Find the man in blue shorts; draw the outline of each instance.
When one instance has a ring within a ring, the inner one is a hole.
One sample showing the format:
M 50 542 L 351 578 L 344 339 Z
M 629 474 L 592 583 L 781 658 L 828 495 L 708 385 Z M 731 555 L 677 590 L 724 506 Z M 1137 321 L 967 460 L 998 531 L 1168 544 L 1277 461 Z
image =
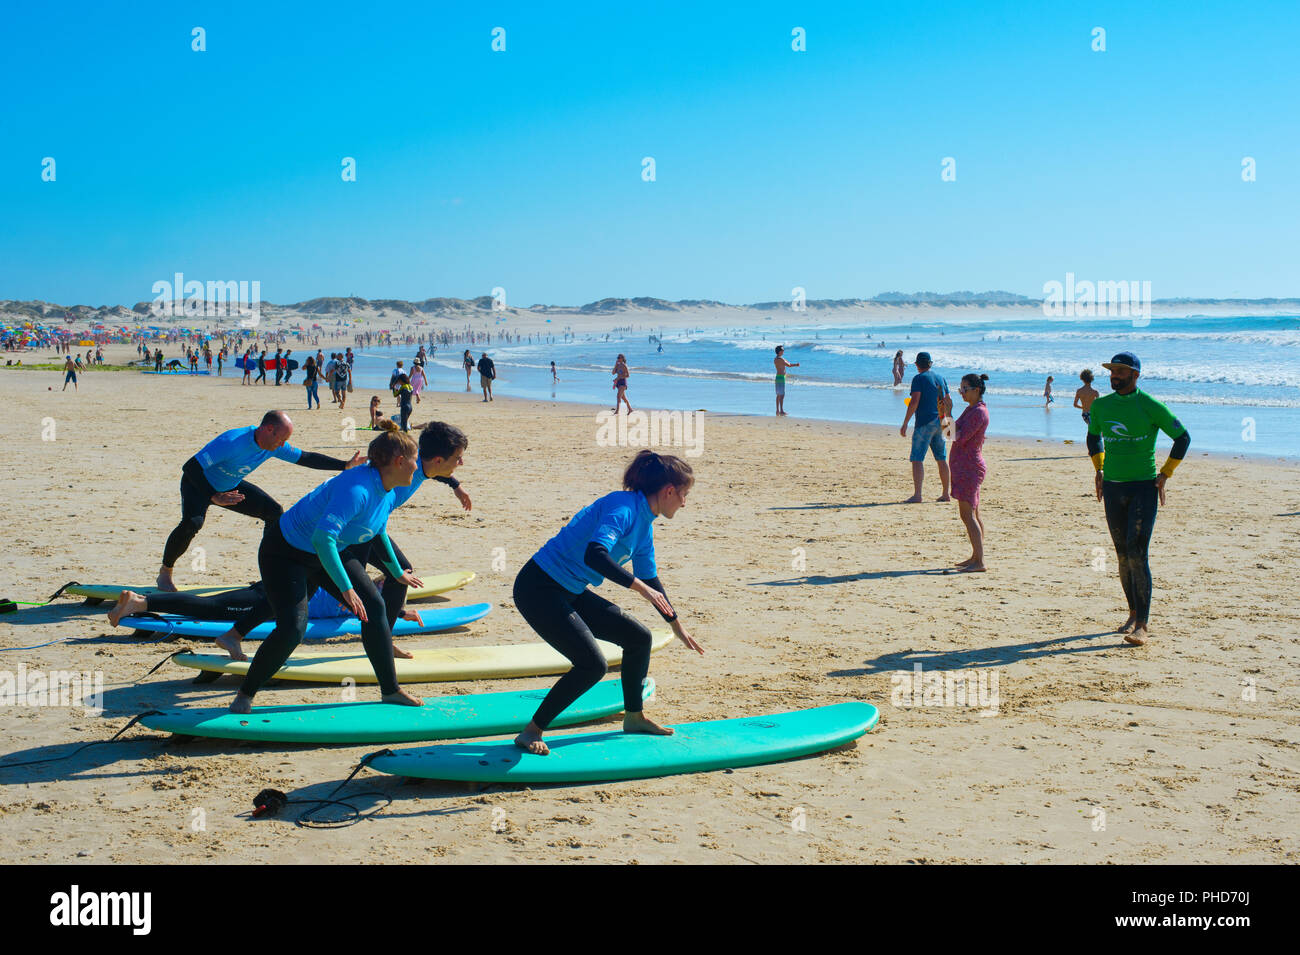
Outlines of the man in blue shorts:
M 942 496 L 936 500 L 943 502 L 949 501 L 950 471 L 946 458 L 946 444 L 942 433 L 939 406 L 940 399 L 950 397 L 945 380 L 931 369 L 931 358 L 928 352 L 919 352 L 914 363 L 918 372 L 912 380 L 910 397 L 900 434 L 906 438 L 908 423 L 915 414 L 916 418 L 910 456 L 914 486 L 914 495 L 903 503 L 921 503 L 924 474 L 924 462 L 927 450 L 932 452 L 936 461 L 942 485 Z

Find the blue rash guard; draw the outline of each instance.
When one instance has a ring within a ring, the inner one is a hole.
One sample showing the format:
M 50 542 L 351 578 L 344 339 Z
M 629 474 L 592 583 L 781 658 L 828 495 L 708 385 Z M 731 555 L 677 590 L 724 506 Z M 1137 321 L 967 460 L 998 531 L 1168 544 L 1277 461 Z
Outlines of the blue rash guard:
M 411 484 L 407 487 L 400 487 L 394 488 L 395 501 L 394 508 L 399 507 L 406 504 L 426 479 L 422 459 L 417 457 L 415 472 Z M 435 480 L 448 485 L 454 490 L 460 487 L 460 482 L 452 477 L 436 477 Z
M 580 593 L 588 586 L 597 587 L 606 578 L 586 563 L 585 556 L 588 546 L 593 543 L 604 547 L 614 564 L 621 565 L 631 558 L 635 577 L 648 582 L 658 577 L 654 553 L 652 523 L 655 518 L 644 495 L 639 492 L 617 491 L 604 496 L 582 510 L 534 555 L 533 560 L 553 579 L 571 593 Z
M 369 464 L 353 468 L 323 483 L 291 507 L 280 519 L 280 529 L 287 543 L 300 550 L 317 554 L 328 574 L 342 592 L 353 588 L 343 566 L 338 551 L 378 537 L 383 545 L 385 566 L 396 579 L 404 576 L 385 531 L 388 517 L 396 505 L 396 490 L 385 491 L 379 471 Z
M 273 451 L 267 451 L 257 445 L 253 435 L 258 426 L 248 426 L 225 432 L 205 445 L 194 457 L 201 467 L 205 477 L 215 492 L 223 492 L 235 489 L 246 476 L 266 461 L 273 457 L 291 463 L 297 463 L 304 452 L 288 443 Z
M 343 606 L 323 588 L 318 588 L 309 600 L 308 609 L 308 619 L 333 619 L 354 616 L 349 609 Z

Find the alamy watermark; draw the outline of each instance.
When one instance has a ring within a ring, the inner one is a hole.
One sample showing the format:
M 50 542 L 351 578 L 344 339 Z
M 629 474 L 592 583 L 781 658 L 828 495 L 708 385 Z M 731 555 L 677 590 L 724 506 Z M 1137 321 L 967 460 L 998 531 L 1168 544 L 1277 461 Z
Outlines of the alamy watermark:
M 152 291 L 155 296 L 151 308 L 152 314 L 158 317 L 189 317 L 222 318 L 238 316 L 240 327 L 251 328 L 260 325 L 260 281 L 209 281 L 205 284 L 197 280 L 186 281 L 182 273 L 176 272 L 172 281 L 161 280 L 153 284 Z
M 1043 310 L 1046 317 L 1111 317 L 1132 318 L 1134 327 L 1145 327 L 1151 323 L 1151 281 L 1077 281 L 1074 273 L 1068 272 L 1064 283 L 1053 280 L 1043 284 Z
M 97 714 L 103 711 L 104 676 L 102 671 L 74 671 L 54 670 L 44 673 L 39 670 L 28 670 L 26 663 L 20 663 L 16 672 L 6 670 L 0 671 L 0 705 L 64 707 L 83 706 L 87 711 Z
M 912 672 L 899 672 L 891 675 L 891 704 L 898 708 L 925 707 L 952 707 L 961 706 L 978 708 L 981 716 L 997 715 L 1000 705 L 998 672 L 985 669 L 950 671 L 933 670 L 925 671 L 920 663 L 915 663 Z
M 602 411 L 596 414 L 597 427 L 596 442 L 599 447 L 680 447 L 686 457 L 698 457 L 703 451 L 703 426 L 705 412 L 657 411 L 648 412 L 636 411 L 623 416 L 611 411 Z

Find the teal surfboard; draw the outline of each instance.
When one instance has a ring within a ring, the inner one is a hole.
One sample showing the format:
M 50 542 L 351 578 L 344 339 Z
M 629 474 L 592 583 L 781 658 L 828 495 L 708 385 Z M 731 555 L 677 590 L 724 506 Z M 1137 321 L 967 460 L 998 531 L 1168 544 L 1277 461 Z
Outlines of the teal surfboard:
M 877 725 L 877 707 L 861 702 L 850 702 L 787 713 L 676 725 L 674 736 L 629 735 L 620 731 L 546 736 L 550 754 L 542 757 L 523 752 L 511 742 L 461 743 L 407 749 L 373 759 L 369 766 L 382 772 L 409 777 L 499 783 L 573 783 L 638 779 L 772 763 L 828 750 L 860 737 Z
M 146 716 L 139 722 L 150 729 L 184 735 L 259 742 L 361 744 L 393 743 L 468 738 L 519 732 L 527 725 L 549 689 L 425 698 L 423 708 L 371 702 L 255 707 L 251 715 L 230 714 L 224 707 L 184 709 Z M 624 705 L 620 679 L 600 681 L 557 719 L 557 724 L 573 725 L 620 713 Z M 650 699 L 654 690 L 654 680 L 646 679 L 642 699 Z
M 488 614 L 492 606 L 489 602 L 458 607 L 419 609 L 423 623 L 399 619 L 391 628 L 394 637 L 437 632 L 461 626 L 480 619 Z M 229 631 L 231 626 L 229 622 L 205 621 L 181 616 L 160 615 L 156 616 L 125 616 L 118 625 L 139 630 L 212 639 Z M 341 636 L 361 634 L 361 623 L 357 617 L 343 617 L 310 619 L 307 625 L 304 639 L 321 640 Z M 266 639 L 274 629 L 274 622 L 268 622 L 254 628 L 243 638 L 250 640 Z

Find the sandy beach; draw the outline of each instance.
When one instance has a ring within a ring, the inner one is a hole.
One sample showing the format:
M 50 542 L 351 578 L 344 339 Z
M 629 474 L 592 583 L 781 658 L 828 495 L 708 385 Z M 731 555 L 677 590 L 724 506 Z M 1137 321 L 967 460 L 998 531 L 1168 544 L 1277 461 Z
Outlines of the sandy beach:
M 352 827 L 324 831 L 244 818 L 258 789 L 276 786 L 297 800 L 328 795 L 372 747 L 247 746 L 198 740 L 182 745 L 136 727 L 130 739 L 34 767 L 0 771 L 0 851 L 9 862 L 561 862 L 868 862 L 1275 863 L 1300 861 L 1300 698 L 1300 602 L 1293 580 L 1300 553 L 1300 472 L 1295 462 L 1205 456 L 1195 447 L 1170 483 L 1152 543 L 1154 640 L 1129 648 L 1113 631 L 1126 611 L 1081 429 L 1074 444 L 989 438 L 983 499 L 989 574 L 946 573 L 969 550 L 955 504 L 899 505 L 910 492 L 907 446 L 895 428 L 706 413 L 694 490 L 681 514 L 655 525 L 661 578 L 707 656 L 674 644 L 651 661 L 659 695 L 647 712 L 669 723 L 771 713 L 855 699 L 880 707 L 880 726 L 850 747 L 777 765 L 626 783 L 516 789 L 421 783 L 363 772 L 339 796 L 370 809 L 380 793 L 393 803 Z M 345 458 L 365 440 L 345 441 L 341 414 L 329 403 L 308 413 L 301 384 L 241 388 L 237 372 L 224 378 L 88 372 L 66 393 L 59 372 L 2 370 L 8 544 L 0 558 L 5 598 L 40 602 L 64 582 L 152 584 L 165 538 L 178 518 L 181 464 L 215 435 L 281 407 L 295 419 L 293 445 Z M 615 488 L 633 448 L 600 446 L 595 406 L 513 400 L 505 388 L 490 406 L 475 393 L 427 393 L 412 420 L 444 419 L 465 429 L 471 442 L 459 477 L 474 501 L 467 514 L 444 487 L 427 486 L 388 526 L 420 574 L 471 569 L 480 576 L 452 602 L 492 601 L 494 612 L 461 632 L 415 638 L 404 646 L 522 643 L 537 639 L 510 604 L 514 573 L 579 508 Z M 103 671 L 104 715 L 73 707 L 4 706 L 6 762 L 62 755 L 78 744 L 106 738 L 147 708 L 226 704 L 235 681 L 196 686 L 178 665 L 144 674 L 178 645 L 142 641 L 108 626 L 104 611 L 64 598 L 0 617 L 0 669 Z M 255 579 L 259 523 L 213 507 L 195 545 L 205 548 L 206 571 L 177 566 L 177 585 L 241 584 Z M 985 705 L 927 705 L 900 690 L 917 666 L 982 680 Z M 320 481 L 321 473 L 270 461 L 253 478 L 286 508 Z M 259 703 L 335 702 L 338 688 L 279 683 Z M 415 687 L 424 696 L 550 686 L 551 678 Z M 607 583 L 600 592 L 649 623 L 654 611 L 636 596 Z M 361 420 L 370 393 L 359 388 L 345 415 Z M 106 360 L 129 361 L 131 346 L 112 345 Z M 925 496 L 938 496 L 938 477 L 929 464 Z

